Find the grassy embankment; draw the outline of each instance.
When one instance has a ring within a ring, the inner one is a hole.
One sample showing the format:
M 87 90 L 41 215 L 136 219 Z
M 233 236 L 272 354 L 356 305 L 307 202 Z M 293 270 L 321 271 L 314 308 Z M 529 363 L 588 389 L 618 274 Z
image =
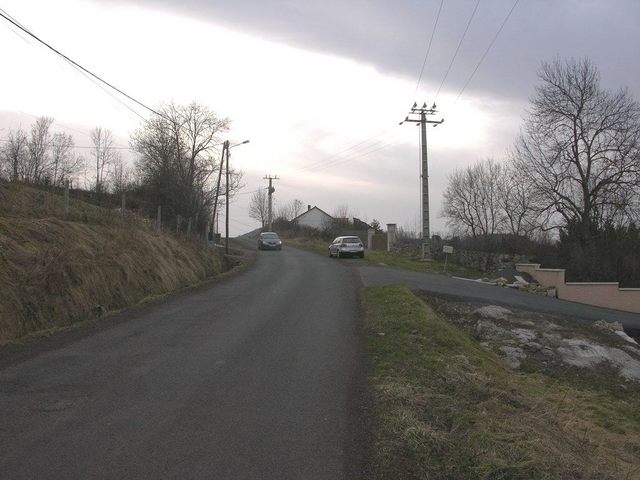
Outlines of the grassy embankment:
M 408 479 L 557 479 L 640 479 L 640 390 L 625 392 L 608 388 L 609 381 L 590 386 L 572 384 L 547 375 L 543 371 L 525 373 L 509 370 L 496 354 L 483 348 L 471 337 L 439 316 L 426 304 L 403 286 L 364 289 L 362 297 L 366 318 L 366 346 L 373 389 L 373 438 L 371 466 L 371 478 Z
M 107 312 L 131 306 L 144 300 L 196 284 L 217 275 L 224 270 L 224 259 L 219 253 L 194 241 L 183 240 L 161 233 L 139 219 L 123 220 L 119 215 L 80 201 L 71 200 L 69 213 L 65 218 L 62 196 L 24 186 L 0 182 L 0 303 L 0 346 L 36 332 L 43 334 L 100 316 Z
M 449 262 L 445 266 L 445 262 L 437 260 L 425 261 L 418 257 L 396 252 L 377 251 L 367 250 L 364 259 L 366 264 L 377 266 L 386 266 L 415 272 L 438 273 L 444 273 L 455 276 L 459 276 L 469 278 L 479 278 L 483 275 L 476 270 L 468 268 Z M 327 256 L 328 242 L 316 239 L 298 239 L 285 239 L 285 245 L 289 245 L 294 247 L 321 254 Z

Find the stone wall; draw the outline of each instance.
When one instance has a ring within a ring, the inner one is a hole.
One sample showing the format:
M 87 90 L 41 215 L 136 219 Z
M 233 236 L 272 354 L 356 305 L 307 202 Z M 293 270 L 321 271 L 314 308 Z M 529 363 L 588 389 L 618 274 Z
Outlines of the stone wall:
M 476 269 L 482 272 L 493 272 L 505 269 L 514 269 L 516 264 L 528 262 L 529 258 L 525 255 L 488 252 L 471 251 L 467 250 L 454 250 L 453 254 L 449 254 L 449 260 L 457 264 L 470 268 Z M 445 256 L 441 248 L 438 252 L 433 257 L 444 261 Z

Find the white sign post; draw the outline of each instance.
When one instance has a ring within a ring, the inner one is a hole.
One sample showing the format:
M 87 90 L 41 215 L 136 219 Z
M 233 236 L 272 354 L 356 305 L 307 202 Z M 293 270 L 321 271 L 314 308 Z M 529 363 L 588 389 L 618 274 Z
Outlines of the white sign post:
M 445 245 L 444 247 L 443 245 L 443 253 L 445 253 L 445 263 L 444 270 L 446 273 L 447 267 L 447 265 L 448 255 L 453 253 L 453 246 L 449 246 Z

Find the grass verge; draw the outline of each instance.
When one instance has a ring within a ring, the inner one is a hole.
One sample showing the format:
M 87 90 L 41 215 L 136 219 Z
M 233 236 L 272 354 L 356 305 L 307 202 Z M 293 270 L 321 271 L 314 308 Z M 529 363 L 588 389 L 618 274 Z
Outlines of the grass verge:
M 370 477 L 378 479 L 553 479 L 557 478 L 586 479 L 640 479 L 640 419 L 637 396 L 622 398 L 597 388 L 577 388 L 536 372 L 524 373 L 509 370 L 497 355 L 483 348 L 471 337 L 436 314 L 431 308 L 402 285 L 364 289 L 362 298 L 366 319 L 366 349 L 370 364 L 370 379 L 373 389 L 372 424 L 374 429 Z
M 401 253 L 382 251 L 366 250 L 364 261 L 367 265 L 380 266 L 385 266 L 409 271 L 429 273 L 436 273 L 445 274 L 470 278 L 479 278 L 483 276 L 478 270 L 471 269 L 449 262 L 445 266 L 445 262 L 437 260 L 425 261 L 418 257 Z M 286 239 L 285 244 L 308 251 L 321 254 L 327 256 L 328 243 L 315 239 Z

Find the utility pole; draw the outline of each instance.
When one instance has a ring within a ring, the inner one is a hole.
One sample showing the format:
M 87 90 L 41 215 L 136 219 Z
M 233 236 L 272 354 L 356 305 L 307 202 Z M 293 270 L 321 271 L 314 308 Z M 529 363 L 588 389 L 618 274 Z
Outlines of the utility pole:
M 269 181 L 268 194 L 268 231 L 272 231 L 272 195 L 275 191 L 275 189 L 272 185 L 272 181 L 280 179 L 276 176 L 272 177 L 268 175 L 263 178 Z
M 212 221 L 217 218 L 217 209 L 222 169 L 226 159 L 225 176 L 226 187 L 225 198 L 225 253 L 229 254 L 229 219 L 230 171 L 229 166 L 230 148 L 249 143 L 249 139 L 244 141 L 230 146 L 230 142 L 227 140 L 223 142 L 223 147 L 220 168 L 218 175 L 218 180 L 214 206 L 214 210 L 212 216 Z
M 216 191 L 213 209 L 212 218 L 212 224 L 215 220 L 216 230 L 217 231 L 213 233 L 218 233 L 217 225 L 218 215 L 217 207 L 218 207 L 220 188 L 221 178 L 225 160 L 225 156 L 228 151 L 229 147 L 229 140 L 223 142 L 223 146 L 220 165 L 216 187 Z M 215 241 L 215 234 L 214 236 L 214 243 Z M 228 161 L 227 166 L 228 168 Z
M 229 145 L 229 141 L 225 141 L 226 147 L 226 166 L 225 170 L 226 178 L 226 184 L 225 207 L 225 254 L 229 254 L 229 191 L 230 187 L 229 182 L 230 178 L 229 163 L 230 149 Z
M 434 103 L 431 108 L 427 108 L 426 101 L 420 108 L 415 101 L 404 121 L 400 122 L 401 126 L 404 122 L 410 122 L 419 124 L 421 128 L 421 181 L 422 213 L 422 255 L 423 259 L 431 259 L 431 249 L 429 219 L 429 198 L 428 175 L 428 164 L 427 145 L 426 124 L 433 124 L 435 127 L 444 122 L 444 118 L 437 121 L 427 120 L 427 116 L 436 115 L 436 104 Z

